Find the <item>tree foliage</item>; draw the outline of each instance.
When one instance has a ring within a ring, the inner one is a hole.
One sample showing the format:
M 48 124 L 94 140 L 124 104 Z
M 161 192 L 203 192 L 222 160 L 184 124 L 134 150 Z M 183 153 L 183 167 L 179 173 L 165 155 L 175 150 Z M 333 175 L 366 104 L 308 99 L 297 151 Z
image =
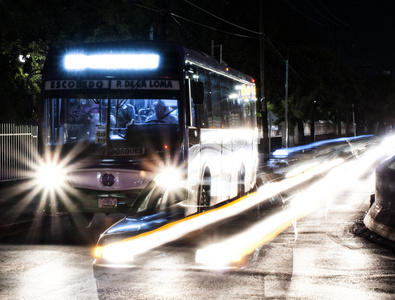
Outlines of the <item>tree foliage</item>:
M 148 36 L 153 13 L 135 5 L 131 1 L 117 0 L 83 1 L 68 1 L 60 0 L 56 1 L 42 0 L 35 1 L 23 0 L 18 1 L 4 0 L 0 2 L 0 103 L 1 107 L 0 114 L 0 122 L 8 122 L 23 121 L 26 117 L 26 108 L 29 104 L 27 98 L 27 86 L 36 100 L 39 96 L 40 88 L 40 76 L 29 76 L 33 71 L 42 69 L 46 54 L 50 48 L 65 44 L 98 41 L 106 41 L 126 39 L 141 39 Z

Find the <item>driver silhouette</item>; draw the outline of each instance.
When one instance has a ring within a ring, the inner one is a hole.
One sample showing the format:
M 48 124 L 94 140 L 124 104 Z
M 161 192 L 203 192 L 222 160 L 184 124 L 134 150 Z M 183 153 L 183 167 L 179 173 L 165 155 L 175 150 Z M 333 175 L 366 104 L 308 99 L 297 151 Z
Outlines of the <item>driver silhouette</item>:
M 170 114 L 172 112 L 167 110 L 167 108 L 162 100 L 159 100 L 154 102 L 153 106 L 154 112 L 154 114 L 153 114 L 147 118 L 146 122 L 152 122 L 165 123 L 174 124 L 178 123 L 178 122 L 177 118 Z

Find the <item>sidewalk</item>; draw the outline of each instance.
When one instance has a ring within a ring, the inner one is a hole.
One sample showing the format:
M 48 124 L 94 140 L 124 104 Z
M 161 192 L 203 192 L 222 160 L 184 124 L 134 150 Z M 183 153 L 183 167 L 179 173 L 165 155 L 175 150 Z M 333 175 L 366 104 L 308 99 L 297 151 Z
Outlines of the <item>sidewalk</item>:
M 0 181 L 0 237 L 2 232 L 9 230 L 11 227 L 26 226 L 26 224 L 24 223 L 33 221 L 37 214 L 38 204 L 38 199 L 29 199 L 29 190 L 24 190 L 20 187 L 25 187 L 28 183 L 29 179 L 19 179 L 21 180 Z

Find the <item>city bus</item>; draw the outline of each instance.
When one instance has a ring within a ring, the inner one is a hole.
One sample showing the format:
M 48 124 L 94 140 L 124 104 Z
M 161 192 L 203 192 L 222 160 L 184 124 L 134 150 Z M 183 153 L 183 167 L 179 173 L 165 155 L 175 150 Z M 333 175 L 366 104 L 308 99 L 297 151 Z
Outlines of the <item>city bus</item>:
M 46 179 L 53 184 L 49 205 L 68 212 L 72 221 L 78 220 L 89 226 L 95 213 L 107 213 L 125 212 L 148 183 L 161 177 L 169 188 L 176 183 L 185 185 L 189 194 L 185 203 L 185 214 L 189 215 L 200 212 L 249 192 L 255 186 L 258 161 L 258 134 L 256 120 L 256 92 L 253 78 L 226 66 L 208 55 L 175 42 L 163 41 L 121 41 L 123 42 L 89 43 L 59 47 L 49 51 L 42 73 L 42 98 L 39 111 L 40 133 L 43 157 L 52 165 L 59 166 L 58 171 L 62 180 Z M 49 177 L 60 177 L 52 173 Z

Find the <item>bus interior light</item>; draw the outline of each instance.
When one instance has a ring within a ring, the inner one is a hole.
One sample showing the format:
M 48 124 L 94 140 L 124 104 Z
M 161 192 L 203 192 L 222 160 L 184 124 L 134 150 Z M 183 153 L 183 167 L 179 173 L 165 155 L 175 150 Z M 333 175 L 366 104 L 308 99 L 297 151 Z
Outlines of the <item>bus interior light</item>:
M 64 65 L 67 70 L 74 70 L 97 69 L 120 69 L 129 70 L 127 69 L 142 70 L 157 69 L 159 65 L 159 55 L 155 54 L 97 54 L 93 55 L 75 54 L 70 54 L 65 56 Z

